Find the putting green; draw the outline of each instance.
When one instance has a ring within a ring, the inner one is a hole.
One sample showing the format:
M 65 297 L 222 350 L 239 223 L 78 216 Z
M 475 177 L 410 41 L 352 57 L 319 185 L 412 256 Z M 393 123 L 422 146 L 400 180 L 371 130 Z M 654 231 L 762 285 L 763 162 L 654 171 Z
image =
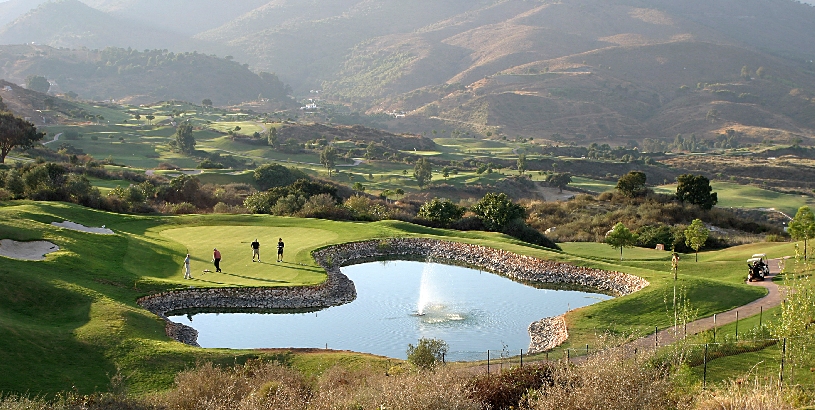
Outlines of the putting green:
M 324 270 L 315 264 L 307 251 L 336 239 L 338 235 L 331 231 L 309 228 L 262 226 L 198 226 L 161 231 L 161 235 L 182 244 L 191 255 L 191 273 L 193 278 L 187 282 L 201 286 L 284 286 L 317 284 L 325 279 Z M 262 262 L 252 262 L 252 250 L 249 244 L 257 238 L 261 245 L 260 252 Z M 214 247 L 222 253 L 221 273 L 215 273 L 212 257 Z M 284 262 L 276 263 L 278 238 L 282 238 L 285 244 Z M 172 276 L 183 281 L 183 268 Z M 203 272 L 207 269 L 213 272 Z

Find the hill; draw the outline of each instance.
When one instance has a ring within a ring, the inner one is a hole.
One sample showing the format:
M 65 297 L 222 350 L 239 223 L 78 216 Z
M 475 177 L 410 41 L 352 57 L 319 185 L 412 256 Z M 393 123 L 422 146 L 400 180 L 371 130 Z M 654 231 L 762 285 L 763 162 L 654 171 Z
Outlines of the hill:
M 164 50 L 151 50 L 141 51 L 130 49 L 108 48 L 101 50 L 71 50 L 32 45 L 0 46 L 0 77 L 21 84 L 29 74 L 46 76 L 52 83 L 51 91 L 65 93 L 72 91 L 78 94 L 80 98 L 98 100 L 108 99 L 125 100 L 134 103 L 150 103 L 158 101 L 175 99 L 198 102 L 206 98 L 211 99 L 216 105 L 256 100 L 260 97 L 291 103 L 288 97 L 289 88 L 273 74 L 252 72 L 247 67 L 229 59 L 224 59 L 197 53 L 175 53 Z

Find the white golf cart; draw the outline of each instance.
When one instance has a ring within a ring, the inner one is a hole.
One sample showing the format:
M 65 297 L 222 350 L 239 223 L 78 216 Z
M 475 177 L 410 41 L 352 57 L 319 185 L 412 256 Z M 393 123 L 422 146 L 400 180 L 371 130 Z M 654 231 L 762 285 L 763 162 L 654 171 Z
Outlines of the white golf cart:
M 747 260 L 748 266 L 748 273 L 747 280 L 748 282 L 757 281 L 763 281 L 765 277 L 769 275 L 769 267 L 767 259 L 766 254 L 754 254 L 751 258 Z

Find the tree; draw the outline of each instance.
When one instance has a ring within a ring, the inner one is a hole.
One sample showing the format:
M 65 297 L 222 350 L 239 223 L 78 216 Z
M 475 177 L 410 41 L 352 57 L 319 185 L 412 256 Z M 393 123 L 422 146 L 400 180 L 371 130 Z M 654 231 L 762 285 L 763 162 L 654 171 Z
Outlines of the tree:
M 685 240 L 685 244 L 694 250 L 696 254 L 696 260 L 698 263 L 698 252 L 701 247 L 703 247 L 709 236 L 710 232 L 705 226 L 703 222 L 699 219 L 694 219 L 692 222 L 684 232 Z
M 623 248 L 636 246 L 637 240 L 637 235 L 632 232 L 619 221 L 613 228 L 613 229 L 606 234 L 605 243 L 606 243 L 614 248 L 619 248 L 621 256 L 619 260 L 623 260 Z
M 355 182 L 352 186 L 352 190 L 356 191 L 361 193 L 365 191 L 365 189 L 364 185 L 360 182 Z
M 414 171 L 413 175 L 421 190 L 432 178 L 432 164 L 424 158 L 420 158 L 416 163 L 414 167 Z
M 520 219 L 525 217 L 526 211 L 523 206 L 513 203 L 505 193 L 496 194 L 494 193 L 488 193 L 477 203 L 471 207 L 471 211 L 477 215 L 483 222 L 486 228 L 493 231 L 500 231 L 510 222 L 516 219 Z
M 190 154 L 194 153 L 194 148 L 196 144 L 196 141 L 193 135 L 193 129 L 192 125 L 188 124 L 183 124 L 178 127 L 176 134 L 176 142 L 177 146 L 183 153 Z
M 331 146 L 326 146 L 322 152 L 320 158 L 320 163 L 328 170 L 329 178 L 331 175 L 332 170 L 336 164 L 337 154 L 336 149 Z
M 438 363 L 443 361 L 444 356 L 447 352 L 449 348 L 445 341 L 438 339 L 434 339 L 420 338 L 416 347 L 409 343 L 407 351 L 407 358 L 408 362 L 422 369 L 428 370 L 434 368 Z
M 527 162 L 526 155 L 524 154 L 520 154 L 517 161 L 517 168 L 519 173 L 523 175 L 526 170 L 527 166 Z
M 137 121 L 139 121 L 141 119 L 141 115 L 137 113 L 134 115 L 134 119 Z
M 207 98 L 202 100 L 202 106 L 207 109 L 212 109 L 210 108 L 214 105 L 213 104 L 212 100 Z
M 418 216 L 431 221 L 439 222 L 446 226 L 451 222 L 460 219 L 464 214 L 465 208 L 458 206 L 451 201 L 447 199 L 440 200 L 439 198 L 433 198 L 433 199 L 423 204 L 419 209 Z
M 39 132 L 33 124 L 9 112 L 0 112 L 0 163 L 4 163 L 6 157 L 13 148 L 25 149 L 32 148 L 38 142 L 44 138 L 45 133 Z
M 804 240 L 804 259 L 808 259 L 807 250 L 807 245 L 808 239 L 815 237 L 815 215 L 808 206 L 801 206 L 798 210 L 794 218 L 789 224 L 788 232 L 794 240 Z
M 683 174 L 676 178 L 678 183 L 676 193 L 677 199 L 683 202 L 688 202 L 699 206 L 703 209 L 710 210 L 718 201 L 717 193 L 712 192 L 709 179 L 701 175 Z
M 750 70 L 749 69 L 746 65 L 742 67 L 741 72 L 741 77 L 746 80 L 751 80 Z
M 766 73 L 766 69 L 762 66 L 756 70 L 756 76 L 761 79 L 762 79 L 765 77 Z
M 271 127 L 268 132 L 267 139 L 268 145 L 273 147 L 273 149 L 275 149 L 279 148 L 279 142 L 278 137 L 277 128 L 273 127 Z
M 0 95 L 0 111 L 5 111 L 7 110 L 7 106 L 6 105 L 3 101 L 2 97 Z
M 647 179 L 646 174 L 640 171 L 631 171 L 620 178 L 615 188 L 621 192 L 624 195 L 628 197 L 635 197 L 644 194 L 647 190 L 645 183 Z
M 36 91 L 42 93 L 46 93 L 50 90 L 50 85 L 49 81 L 45 77 L 37 75 L 31 75 L 26 78 L 26 87 L 30 90 Z
M 287 186 L 292 184 L 301 179 L 308 179 L 308 175 L 296 168 L 288 168 L 278 164 L 264 164 L 255 169 L 253 173 L 253 177 L 260 189 L 265 190 L 275 187 Z
M 148 123 L 148 125 L 151 125 L 153 120 L 155 119 L 155 116 L 151 114 L 144 117 L 147 119 Z
M 558 187 L 561 194 L 565 188 L 572 182 L 572 178 L 571 174 L 567 173 L 552 173 L 547 176 L 547 182 L 552 186 Z

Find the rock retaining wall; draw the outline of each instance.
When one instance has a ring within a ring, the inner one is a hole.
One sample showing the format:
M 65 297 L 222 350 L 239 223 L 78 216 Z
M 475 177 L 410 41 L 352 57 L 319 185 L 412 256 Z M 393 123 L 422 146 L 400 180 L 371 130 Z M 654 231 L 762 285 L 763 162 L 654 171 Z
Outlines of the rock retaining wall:
M 648 285 L 647 280 L 627 274 L 582 267 L 515 254 L 507 251 L 476 245 L 422 238 L 392 238 L 335 245 L 314 251 L 312 255 L 317 263 L 327 271 L 328 279 L 323 284 L 311 287 L 192 289 L 162 293 L 139 299 L 139 304 L 167 321 L 167 332 L 169 336 L 184 343 L 197 346 L 197 332 L 192 328 L 169 321 L 166 313 L 186 309 L 249 308 L 274 309 L 301 309 L 322 308 L 349 303 L 357 297 L 353 282 L 342 273 L 339 268 L 369 260 L 398 257 L 411 257 L 432 258 L 477 267 L 521 281 L 569 285 L 619 295 L 626 295 L 637 291 Z M 531 340 L 529 351 L 533 353 L 554 348 L 568 338 L 565 319 L 561 316 L 541 320 L 530 325 L 529 329 Z

